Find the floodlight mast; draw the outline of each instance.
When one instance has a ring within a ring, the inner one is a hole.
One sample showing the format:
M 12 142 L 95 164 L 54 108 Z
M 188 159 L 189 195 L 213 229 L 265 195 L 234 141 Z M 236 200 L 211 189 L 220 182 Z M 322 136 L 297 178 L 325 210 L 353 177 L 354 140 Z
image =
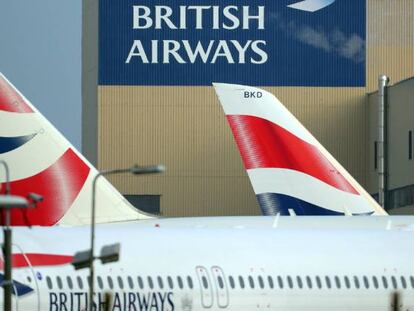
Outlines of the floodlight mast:
M 135 165 L 128 168 L 118 169 L 114 169 L 98 172 L 95 176 L 92 183 L 92 199 L 91 222 L 91 240 L 90 244 L 91 246 L 90 250 L 89 265 L 90 270 L 89 287 L 89 306 L 88 310 L 92 310 L 93 306 L 94 280 L 95 274 L 94 268 L 94 264 L 95 230 L 96 204 L 96 184 L 100 176 L 108 175 L 126 173 L 130 173 L 135 175 L 148 174 L 161 173 L 165 171 L 165 167 L 163 165 L 147 166 L 141 166 Z

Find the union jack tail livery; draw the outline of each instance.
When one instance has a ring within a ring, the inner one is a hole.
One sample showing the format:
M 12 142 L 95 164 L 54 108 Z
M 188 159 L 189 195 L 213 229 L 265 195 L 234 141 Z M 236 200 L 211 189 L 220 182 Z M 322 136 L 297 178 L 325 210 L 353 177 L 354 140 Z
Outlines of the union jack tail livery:
M 12 194 L 26 196 L 30 192 L 38 193 L 44 197 L 44 201 L 39 203 L 35 209 L 28 209 L 24 211 L 13 210 L 11 219 L 12 225 L 32 225 L 49 226 L 57 224 L 70 225 L 85 224 L 90 222 L 92 181 L 97 171 L 19 91 L 0 73 L 0 160 L 5 160 L 10 169 L 11 189 Z M 108 222 L 134 220 L 151 217 L 138 211 L 127 202 L 124 197 L 102 176 L 97 183 L 97 210 L 96 217 L 97 222 Z M 0 167 L 0 193 L 4 193 L 5 171 Z
M 277 98 L 267 91 L 257 88 L 239 85 L 213 83 L 215 89 L 227 118 L 258 201 L 264 215 L 346 215 L 386 215 L 385 211 L 372 198 L 329 153 L 280 102 Z

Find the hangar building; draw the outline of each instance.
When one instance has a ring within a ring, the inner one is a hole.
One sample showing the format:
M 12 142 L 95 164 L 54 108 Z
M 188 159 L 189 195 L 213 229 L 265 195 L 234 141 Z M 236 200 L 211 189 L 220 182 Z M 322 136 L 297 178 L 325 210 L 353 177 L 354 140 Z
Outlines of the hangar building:
M 153 1 L 113 0 L 83 0 L 82 83 L 83 111 L 83 153 L 101 169 L 123 167 L 133 164 L 164 163 L 168 169 L 165 175 L 144 177 L 122 176 L 110 177 L 115 186 L 141 209 L 170 216 L 215 215 L 255 215 L 260 211 L 230 131 L 210 82 L 223 82 L 262 86 L 276 95 L 364 187 L 371 186 L 371 175 L 369 131 L 369 93 L 376 91 L 378 75 L 386 74 L 395 82 L 414 76 L 414 2 L 410 0 L 355 0 L 349 1 L 337 0 L 328 6 L 316 10 L 296 9 L 290 6 L 299 1 L 289 0 L 272 1 L 264 0 L 219 1 L 207 6 L 205 1 L 161 1 L 155 5 Z

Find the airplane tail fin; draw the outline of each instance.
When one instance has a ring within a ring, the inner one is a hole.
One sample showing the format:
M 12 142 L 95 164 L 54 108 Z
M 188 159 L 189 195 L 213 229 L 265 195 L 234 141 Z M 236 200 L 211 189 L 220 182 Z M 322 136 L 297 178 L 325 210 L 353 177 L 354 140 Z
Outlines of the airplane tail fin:
M 232 131 L 246 169 L 263 214 L 268 215 L 280 214 L 285 215 L 385 215 L 386 213 L 375 201 L 289 111 L 280 102 L 274 95 L 262 89 L 239 85 L 213 83 L 215 89 Z
M 57 224 L 69 225 L 88 224 L 90 220 L 92 181 L 97 171 L 63 136 L 1 73 L 0 72 L 0 160 L 4 160 L 10 168 L 11 193 L 15 195 L 27 196 L 30 191 L 44 196 L 44 201 L 39 203 L 36 208 L 24 210 L 12 210 L 11 225 L 30 225 L 51 226 Z M 96 195 L 96 222 L 110 222 L 143 219 L 151 216 L 134 208 L 105 178 L 101 177 L 97 182 Z M 4 193 L 5 170 L 0 167 L 0 193 Z

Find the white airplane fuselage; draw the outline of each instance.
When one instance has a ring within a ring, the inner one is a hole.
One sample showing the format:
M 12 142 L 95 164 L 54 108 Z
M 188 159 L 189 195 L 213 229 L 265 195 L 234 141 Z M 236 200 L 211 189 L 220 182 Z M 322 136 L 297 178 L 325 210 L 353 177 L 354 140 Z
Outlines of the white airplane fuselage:
M 391 310 L 391 295 L 398 291 L 403 310 L 414 310 L 414 236 L 410 226 L 412 218 L 407 218 L 405 225 L 402 217 L 396 217 L 397 227 L 370 225 L 382 218 L 385 225 L 393 217 L 366 217 L 367 225 L 359 230 L 348 217 L 336 218 L 337 228 L 325 227 L 320 219 L 320 229 L 310 228 L 301 229 L 294 225 L 282 225 L 292 219 L 269 217 L 264 220 L 272 220 L 271 225 L 255 226 L 250 225 L 263 220 L 256 217 L 239 218 L 233 226 L 225 225 L 212 228 L 179 227 L 179 222 L 191 224 L 191 220 L 175 220 L 174 226 L 169 219 L 129 224 L 110 224 L 98 226 L 96 235 L 97 255 L 104 244 L 121 243 L 120 262 L 103 265 L 96 260 L 95 303 L 103 311 L 104 293 L 112 293 L 113 310 L 149 310 L 153 311 L 184 310 Z M 71 264 L 43 266 L 34 264 L 13 269 L 13 280 L 34 289 L 28 293 L 14 298 L 15 310 L 86 310 L 88 288 L 87 283 L 88 269 L 75 271 Z M 15 228 L 13 234 L 14 253 L 35 254 L 47 254 L 72 256 L 75 252 L 89 249 L 89 227 L 54 228 Z

